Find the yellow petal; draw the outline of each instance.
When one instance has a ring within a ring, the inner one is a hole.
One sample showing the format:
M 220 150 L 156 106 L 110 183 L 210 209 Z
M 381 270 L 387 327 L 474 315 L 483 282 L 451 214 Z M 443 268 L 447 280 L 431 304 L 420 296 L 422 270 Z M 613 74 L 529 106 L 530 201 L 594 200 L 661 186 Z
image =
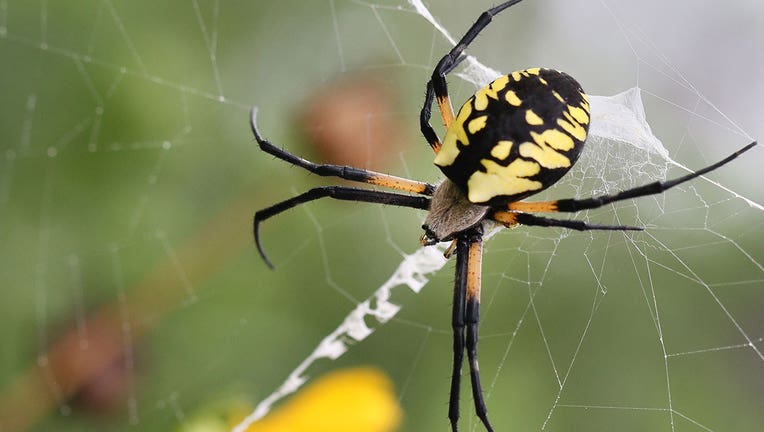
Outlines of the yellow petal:
M 318 379 L 300 391 L 288 401 L 261 420 L 252 425 L 246 432 L 387 432 L 396 430 L 401 422 L 402 412 L 395 395 L 393 385 L 387 376 L 380 371 L 370 367 L 334 371 Z

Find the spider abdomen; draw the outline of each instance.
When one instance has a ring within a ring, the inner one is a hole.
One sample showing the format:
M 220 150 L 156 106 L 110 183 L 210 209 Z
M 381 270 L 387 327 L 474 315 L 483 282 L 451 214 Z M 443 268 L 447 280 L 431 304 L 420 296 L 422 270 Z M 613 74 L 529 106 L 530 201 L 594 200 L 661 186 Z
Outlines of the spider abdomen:
M 589 106 L 587 98 L 577 81 L 565 73 L 549 69 L 534 68 L 515 72 L 501 77 L 476 92 L 461 108 L 446 133 L 442 146 L 434 162 L 452 182 L 458 186 L 471 202 L 495 206 L 518 200 L 541 191 L 558 181 L 576 162 L 585 142 L 589 125 Z

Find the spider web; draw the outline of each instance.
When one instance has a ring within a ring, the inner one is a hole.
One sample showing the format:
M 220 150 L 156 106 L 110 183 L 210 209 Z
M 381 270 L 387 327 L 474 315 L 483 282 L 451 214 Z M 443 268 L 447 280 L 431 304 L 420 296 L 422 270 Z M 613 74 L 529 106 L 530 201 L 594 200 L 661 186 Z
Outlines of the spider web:
M 195 0 L 149 5 L 109 0 L 81 1 L 76 9 L 60 3 L 0 0 L 0 80 L 3 114 L 0 118 L 0 267 L 3 277 L 0 430 L 180 429 L 192 426 L 198 411 L 234 395 L 257 407 L 250 420 L 265 414 L 273 404 L 311 378 L 333 368 L 372 363 L 393 377 L 406 415 L 403 430 L 446 430 L 451 338 L 449 325 L 453 264 L 442 258 L 442 248 L 416 248 L 423 212 L 319 201 L 267 222 L 262 234 L 278 270 L 269 273 L 254 253 L 249 230 L 253 211 L 321 183 L 318 179 L 259 153 L 246 127 L 248 109 L 257 104 L 264 135 L 297 154 L 309 154 L 289 119 L 319 86 L 362 72 L 378 76 L 397 92 L 398 104 L 377 115 L 403 124 L 403 144 L 389 156 L 368 148 L 367 165 L 383 164 L 392 173 L 433 182 L 439 179 L 416 123 L 425 80 L 440 57 L 490 2 L 423 2 L 412 0 L 229 3 Z M 598 233 L 524 227 L 491 231 L 484 260 L 480 360 L 489 413 L 497 430 L 754 430 L 762 424 L 764 267 L 762 193 L 754 172 L 762 152 L 758 147 L 716 172 L 659 196 L 628 201 L 572 216 L 589 222 L 646 226 L 642 233 Z M 470 48 L 471 59 L 448 80 L 455 105 L 499 73 L 532 66 L 558 67 L 576 77 L 593 97 L 592 136 L 578 163 L 562 181 L 534 199 L 592 196 L 676 176 L 718 160 L 761 135 L 760 74 L 761 6 L 743 1 L 699 7 L 698 2 L 575 2 L 527 0 L 498 16 Z M 466 392 L 462 400 L 464 430 L 480 430 Z

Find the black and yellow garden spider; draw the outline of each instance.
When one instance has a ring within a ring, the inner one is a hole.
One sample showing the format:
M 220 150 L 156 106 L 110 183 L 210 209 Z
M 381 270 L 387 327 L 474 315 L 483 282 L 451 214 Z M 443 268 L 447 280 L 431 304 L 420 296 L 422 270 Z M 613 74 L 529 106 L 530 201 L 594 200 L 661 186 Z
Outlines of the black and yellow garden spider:
M 452 241 L 446 255 L 456 252 L 456 272 L 452 316 L 453 340 L 453 364 L 448 415 L 453 432 L 458 430 L 460 384 L 464 352 L 466 348 L 476 413 L 488 431 L 492 431 L 481 389 L 477 355 L 483 227 L 483 221 L 494 221 L 509 227 L 520 225 L 568 228 L 578 230 L 642 230 L 638 227 L 597 225 L 575 220 L 562 220 L 538 216 L 533 213 L 576 212 L 600 207 L 613 202 L 659 193 L 721 167 L 754 146 L 753 142 L 720 161 L 697 171 L 672 180 L 652 183 L 613 194 L 584 199 L 564 199 L 540 202 L 521 201 L 553 185 L 573 166 L 583 148 L 589 128 L 590 110 L 588 99 L 578 83 L 565 73 L 550 69 L 534 68 L 514 72 L 498 78 L 475 93 L 454 116 L 445 78 L 466 56 L 462 53 L 474 39 L 492 20 L 493 16 L 522 0 L 510 0 L 483 13 L 456 45 L 438 62 L 426 87 L 425 101 L 420 114 L 421 131 L 436 155 L 434 162 L 447 178 L 435 185 L 348 166 L 316 164 L 280 149 L 261 137 L 256 125 L 256 109 L 252 109 L 251 124 L 253 133 L 262 151 L 321 176 L 331 176 L 419 195 L 414 195 L 340 186 L 317 187 L 297 196 L 256 212 L 254 219 L 255 242 L 264 261 L 272 268 L 260 241 L 259 226 L 264 220 L 303 203 L 325 197 L 341 200 L 386 204 L 428 210 L 421 245 Z M 444 141 L 440 140 L 430 123 L 431 107 L 436 100 L 446 131 Z

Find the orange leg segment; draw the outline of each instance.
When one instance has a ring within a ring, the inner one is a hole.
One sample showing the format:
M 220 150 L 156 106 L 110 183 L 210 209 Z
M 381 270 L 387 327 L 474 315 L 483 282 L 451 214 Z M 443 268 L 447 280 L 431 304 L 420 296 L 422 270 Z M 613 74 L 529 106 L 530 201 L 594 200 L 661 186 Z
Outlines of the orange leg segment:
M 530 202 L 516 201 L 508 204 L 507 209 L 511 211 L 518 211 L 532 213 L 558 212 L 558 201 L 552 201 Z
M 438 106 L 445 128 L 448 129 L 454 120 L 454 114 L 450 99 L 448 95 L 436 98 Z

